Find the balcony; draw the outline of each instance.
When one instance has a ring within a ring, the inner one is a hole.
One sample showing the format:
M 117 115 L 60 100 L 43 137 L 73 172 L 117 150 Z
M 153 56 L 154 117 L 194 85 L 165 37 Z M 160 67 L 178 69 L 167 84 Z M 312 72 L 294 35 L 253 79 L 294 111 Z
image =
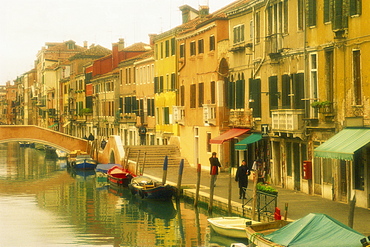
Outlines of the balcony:
M 246 127 L 251 128 L 252 124 L 252 110 L 250 109 L 236 109 L 234 110 L 230 110 L 229 117 L 229 125 L 235 127 Z
M 276 133 L 279 133 L 279 135 L 283 133 L 288 135 L 293 135 L 293 137 L 302 137 L 302 136 L 304 129 L 304 110 L 302 109 L 279 109 L 275 110 L 271 110 L 272 116 L 272 131 Z
M 174 122 L 178 124 L 183 125 L 185 124 L 185 107 L 183 106 L 173 106 L 173 118 Z
M 120 120 L 124 123 L 136 123 L 136 114 L 134 113 L 120 113 Z
M 216 125 L 216 104 L 203 104 L 203 121 L 205 126 Z

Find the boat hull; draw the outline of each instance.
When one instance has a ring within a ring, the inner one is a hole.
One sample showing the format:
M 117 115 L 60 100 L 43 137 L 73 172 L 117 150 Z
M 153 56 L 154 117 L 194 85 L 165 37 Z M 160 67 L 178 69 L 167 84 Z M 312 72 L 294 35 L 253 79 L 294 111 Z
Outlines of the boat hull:
M 278 220 L 273 222 L 256 224 L 245 228 L 246 235 L 250 242 L 254 244 L 259 247 L 279 247 L 282 246 L 278 244 L 270 241 L 264 238 L 263 236 L 271 233 L 277 230 L 290 223 L 289 221 L 282 220 Z
M 116 186 L 127 187 L 130 182 L 135 175 L 129 171 L 121 167 L 122 166 L 115 165 L 107 171 L 107 175 L 108 181 L 109 183 Z
M 141 176 L 139 177 L 133 178 L 131 182 L 128 186 L 130 190 L 133 195 L 136 195 L 143 199 L 160 200 L 169 200 L 175 195 L 176 191 L 175 187 L 172 186 L 167 184 L 165 185 L 160 184 L 157 182 L 145 177 Z
M 215 232 L 221 235 L 233 238 L 247 238 L 246 232 L 245 231 L 247 224 L 256 224 L 261 222 L 259 222 L 244 218 L 240 217 L 218 217 L 216 218 L 209 218 L 208 221 Z

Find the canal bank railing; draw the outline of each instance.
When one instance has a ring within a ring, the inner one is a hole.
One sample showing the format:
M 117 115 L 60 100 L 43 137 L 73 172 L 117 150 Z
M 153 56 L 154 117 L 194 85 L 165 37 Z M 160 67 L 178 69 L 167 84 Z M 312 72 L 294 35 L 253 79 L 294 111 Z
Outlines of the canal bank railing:
M 277 206 L 277 202 L 278 194 L 276 193 L 272 194 L 258 190 L 256 192 L 256 206 L 255 210 L 257 214 L 257 219 L 259 222 L 263 218 L 274 218 L 274 214 Z M 253 190 L 244 188 L 244 190 L 246 195 L 246 199 L 243 199 L 242 204 L 243 211 L 246 208 L 252 208 L 253 200 Z

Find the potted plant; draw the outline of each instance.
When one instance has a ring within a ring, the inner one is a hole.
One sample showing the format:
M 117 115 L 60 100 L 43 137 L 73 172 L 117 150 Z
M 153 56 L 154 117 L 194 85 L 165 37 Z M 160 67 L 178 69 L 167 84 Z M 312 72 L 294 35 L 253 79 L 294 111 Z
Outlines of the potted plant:
M 257 186 L 257 191 L 260 191 L 268 194 L 277 195 L 278 193 L 278 191 L 274 188 L 268 185 L 266 185 L 262 183 L 258 183 Z

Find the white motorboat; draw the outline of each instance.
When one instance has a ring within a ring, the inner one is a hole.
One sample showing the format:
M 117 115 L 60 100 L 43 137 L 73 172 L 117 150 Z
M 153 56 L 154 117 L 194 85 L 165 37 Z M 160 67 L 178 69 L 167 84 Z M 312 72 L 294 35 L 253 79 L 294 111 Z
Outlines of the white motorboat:
M 246 231 L 246 227 L 252 225 L 260 223 L 260 222 L 245 218 L 239 217 L 218 217 L 214 218 L 209 218 L 208 221 L 215 232 L 221 235 L 233 238 L 247 238 Z

